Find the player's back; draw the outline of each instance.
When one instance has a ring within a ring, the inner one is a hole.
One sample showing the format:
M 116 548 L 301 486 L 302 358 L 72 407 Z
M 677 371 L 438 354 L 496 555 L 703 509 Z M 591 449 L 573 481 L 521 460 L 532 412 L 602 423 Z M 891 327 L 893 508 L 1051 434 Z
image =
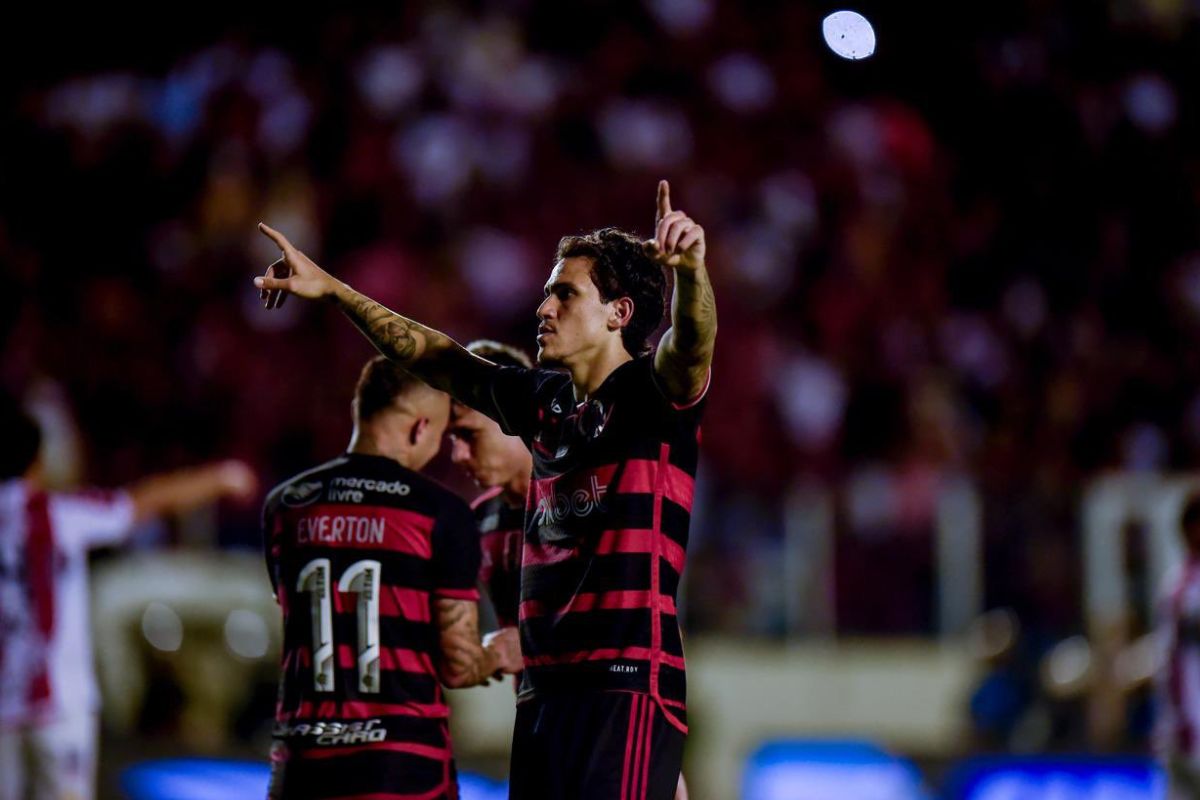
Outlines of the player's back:
M 453 770 L 446 721 L 448 714 L 437 672 L 438 632 L 433 610 L 435 597 L 476 600 L 473 576 L 478 567 L 478 548 L 468 506 L 446 489 L 388 458 L 350 453 L 301 474 L 277 487 L 268 497 L 264 513 L 268 563 L 284 619 L 284 650 L 273 760 L 288 760 L 286 786 L 275 794 L 320 797 L 395 789 L 428 792 L 449 781 Z M 464 549 L 463 540 L 474 544 L 474 560 Z

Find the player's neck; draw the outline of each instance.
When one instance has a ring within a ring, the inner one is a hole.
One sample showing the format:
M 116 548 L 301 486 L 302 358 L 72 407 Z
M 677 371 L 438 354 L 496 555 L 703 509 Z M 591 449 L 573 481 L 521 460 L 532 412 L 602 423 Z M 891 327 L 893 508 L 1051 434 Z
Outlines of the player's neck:
M 398 462 L 403 466 L 410 467 L 411 451 L 396 444 L 393 437 L 381 436 L 370 427 L 360 427 L 356 426 L 347 451 L 354 454 L 384 457 Z
M 590 360 L 577 364 L 567 365 L 572 378 L 575 400 L 581 402 L 589 398 L 617 368 L 632 360 L 632 356 L 619 343 L 597 352 Z

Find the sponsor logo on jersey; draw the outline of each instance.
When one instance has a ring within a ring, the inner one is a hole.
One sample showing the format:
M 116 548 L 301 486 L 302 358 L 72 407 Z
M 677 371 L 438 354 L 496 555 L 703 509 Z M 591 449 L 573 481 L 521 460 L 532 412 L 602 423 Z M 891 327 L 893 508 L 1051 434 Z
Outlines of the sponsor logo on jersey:
M 291 485 L 285 488 L 281 496 L 282 504 L 291 507 L 300 507 L 308 505 L 316 501 L 320 497 L 324 484 L 320 481 L 308 481 Z
M 304 723 L 293 725 L 278 722 L 274 727 L 274 737 L 313 737 L 316 745 L 321 746 L 364 744 L 379 742 L 387 740 L 388 731 L 380 726 L 383 720 L 377 718 L 369 720 L 346 723 L 334 721 L 321 721 L 311 724 Z
M 537 494 L 536 505 L 533 513 L 535 524 L 539 526 L 554 525 L 562 522 L 570 516 L 585 517 L 597 511 L 602 512 L 608 510 L 603 501 L 608 489 L 608 484 L 601 484 L 596 475 L 590 475 L 586 487 L 577 488 L 570 492 L 546 492 L 543 484 L 535 483 L 534 490 Z
M 401 496 L 407 496 L 411 491 L 411 487 L 399 481 L 387 481 L 365 478 L 341 476 L 333 478 L 330 482 L 330 487 L 328 493 L 328 501 L 338 503 L 360 503 L 364 501 L 364 491 Z

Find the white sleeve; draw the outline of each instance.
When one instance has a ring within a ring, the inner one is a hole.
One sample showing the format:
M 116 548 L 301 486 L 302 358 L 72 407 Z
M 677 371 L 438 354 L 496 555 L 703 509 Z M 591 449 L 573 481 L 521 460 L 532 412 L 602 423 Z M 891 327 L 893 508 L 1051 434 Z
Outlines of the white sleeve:
M 135 521 L 133 501 L 124 491 L 84 491 L 73 493 L 55 493 L 50 496 L 49 509 L 55 537 L 71 548 L 89 549 L 121 543 L 131 531 Z

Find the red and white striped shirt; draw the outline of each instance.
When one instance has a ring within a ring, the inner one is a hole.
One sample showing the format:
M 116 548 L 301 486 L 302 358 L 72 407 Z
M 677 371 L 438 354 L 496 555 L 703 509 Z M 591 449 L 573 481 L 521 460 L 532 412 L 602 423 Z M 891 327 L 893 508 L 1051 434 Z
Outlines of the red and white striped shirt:
M 135 523 L 132 500 L 122 492 L 89 491 L 74 493 L 45 492 L 19 479 L 0 483 L 0 727 L 42 721 L 68 713 L 94 712 L 100 703 L 93 667 L 89 613 L 88 550 L 122 541 Z

